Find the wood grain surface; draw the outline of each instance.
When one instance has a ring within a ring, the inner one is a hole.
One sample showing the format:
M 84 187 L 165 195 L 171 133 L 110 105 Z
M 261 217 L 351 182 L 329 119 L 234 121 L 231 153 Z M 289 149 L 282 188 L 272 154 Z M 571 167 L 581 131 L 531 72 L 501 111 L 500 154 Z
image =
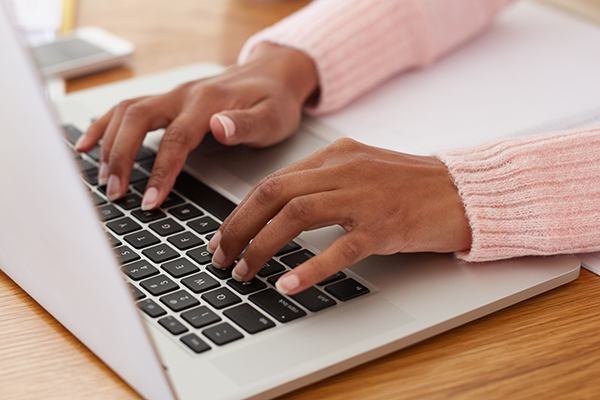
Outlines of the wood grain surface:
M 315 399 L 596 399 L 600 397 L 600 278 L 584 270 L 574 282 L 423 342 L 282 397 L 288 400 Z M 95 25 L 103 27 L 134 42 L 138 48 L 130 66 L 68 81 L 70 91 L 200 61 L 217 62 L 226 65 L 234 63 L 238 52 L 247 37 L 306 4 L 307 0 L 277 1 L 234 0 L 80 0 L 77 26 Z M 138 395 L 41 307 L 0 271 L 0 399 L 139 399 Z M 600 6 L 592 0 L 579 0 L 583 3 Z

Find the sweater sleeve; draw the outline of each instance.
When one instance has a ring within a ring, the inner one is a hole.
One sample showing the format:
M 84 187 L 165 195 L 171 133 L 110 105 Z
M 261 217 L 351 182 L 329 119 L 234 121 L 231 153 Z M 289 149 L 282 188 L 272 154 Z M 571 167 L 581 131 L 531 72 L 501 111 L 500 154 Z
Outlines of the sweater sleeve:
M 252 36 L 246 43 L 239 56 L 239 63 L 244 63 L 256 44 L 266 41 L 298 49 L 313 59 L 319 76 L 320 92 L 319 101 L 315 107 L 305 110 L 312 114 L 323 114 L 337 109 L 396 74 L 409 69 L 422 67 L 469 39 L 488 26 L 497 12 L 513 0 L 316 0 L 311 4 L 274 25 Z
M 553 133 L 522 138 L 510 138 L 471 147 L 445 151 L 436 155 L 446 164 L 463 201 L 472 231 L 472 246 L 469 251 L 458 253 L 458 257 L 467 261 L 485 261 L 529 255 L 548 255 L 568 253 L 594 252 L 600 249 L 600 129 Z

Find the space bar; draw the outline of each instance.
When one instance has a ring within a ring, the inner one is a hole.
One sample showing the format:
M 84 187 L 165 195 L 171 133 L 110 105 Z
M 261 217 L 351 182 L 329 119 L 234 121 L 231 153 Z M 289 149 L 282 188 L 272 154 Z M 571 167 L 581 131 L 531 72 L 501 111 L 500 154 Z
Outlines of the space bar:
M 235 209 L 236 204 L 232 202 L 223 196 L 207 186 L 186 172 L 182 172 L 178 177 L 174 186 L 176 190 L 222 221 Z

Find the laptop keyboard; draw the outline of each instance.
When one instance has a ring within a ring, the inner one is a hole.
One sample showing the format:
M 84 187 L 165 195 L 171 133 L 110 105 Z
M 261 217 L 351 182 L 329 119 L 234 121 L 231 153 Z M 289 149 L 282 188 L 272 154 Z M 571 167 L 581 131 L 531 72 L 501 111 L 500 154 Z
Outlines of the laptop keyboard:
M 75 154 L 81 170 L 83 180 L 87 183 L 109 242 L 115 251 L 128 285 L 139 309 L 194 353 L 203 353 L 215 348 L 314 314 L 370 292 L 368 285 L 356 276 L 349 277 L 346 272 L 339 272 L 301 293 L 291 296 L 284 296 L 274 289 L 276 279 L 315 255 L 295 241 L 288 243 L 262 268 L 254 279 L 241 283 L 231 278 L 231 268 L 216 268 L 211 263 L 212 256 L 207 250 L 207 242 L 236 205 L 186 172 L 180 174 L 172 191 L 159 209 L 144 212 L 139 208 L 154 162 L 155 152 L 143 146 L 138 154 L 127 194 L 122 198 L 112 203 L 106 199 L 106 187 L 99 187 L 97 182 L 99 146 L 85 155 Z M 71 147 L 82 133 L 72 125 L 65 125 L 63 130 Z

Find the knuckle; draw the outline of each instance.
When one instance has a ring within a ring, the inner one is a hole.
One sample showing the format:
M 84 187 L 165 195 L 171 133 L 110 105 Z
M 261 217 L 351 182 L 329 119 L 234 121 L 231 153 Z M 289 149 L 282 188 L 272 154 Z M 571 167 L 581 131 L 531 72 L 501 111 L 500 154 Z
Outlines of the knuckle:
M 298 197 L 293 199 L 286 205 L 285 210 L 287 216 L 290 220 L 295 221 L 301 224 L 306 224 L 312 221 L 314 207 L 311 201 L 304 197 Z
M 157 186 L 161 186 L 163 182 L 165 182 L 168 178 L 170 174 L 170 169 L 165 167 L 155 165 L 155 166 L 152 171 L 151 176 L 151 177 L 148 183 L 148 187 L 152 186 L 156 187 Z
M 132 105 L 135 103 L 135 100 L 131 99 L 126 99 L 128 100 L 123 100 L 117 105 L 115 110 L 118 111 L 124 112 L 126 110 Z
M 182 147 L 187 148 L 188 142 L 189 141 L 187 131 L 181 124 L 177 123 L 172 123 L 167 129 L 161 141 L 161 145 L 164 145 L 174 147 Z
M 343 137 L 338 139 L 332 143 L 331 147 L 336 150 L 349 151 L 360 149 L 363 145 L 359 142 L 353 139 L 347 137 Z
M 361 258 L 364 250 L 364 246 L 360 240 L 353 238 L 348 237 L 340 243 L 340 252 L 342 256 L 348 261 L 353 262 Z
M 283 191 L 283 183 L 281 179 L 282 178 L 270 176 L 261 181 L 257 189 L 256 196 L 257 194 L 257 201 L 261 204 L 267 204 L 271 203 L 275 201 L 282 195 Z
M 222 97 L 226 92 L 224 85 L 218 82 L 203 82 L 195 85 L 190 89 L 190 93 L 193 98 L 197 100 L 201 100 L 205 101 L 208 100 L 213 101 L 214 99 L 218 99 Z
M 125 115 L 126 118 L 131 118 L 135 119 L 140 118 L 147 116 L 151 113 L 151 107 L 145 102 L 141 101 L 130 105 L 126 108 Z

